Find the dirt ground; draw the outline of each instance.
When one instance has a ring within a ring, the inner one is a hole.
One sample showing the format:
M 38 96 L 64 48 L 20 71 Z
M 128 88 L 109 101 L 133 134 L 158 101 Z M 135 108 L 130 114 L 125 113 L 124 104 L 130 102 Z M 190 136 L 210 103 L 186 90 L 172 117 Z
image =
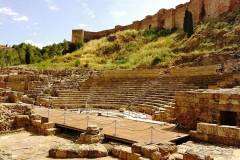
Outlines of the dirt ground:
M 39 160 L 47 160 L 54 159 L 49 157 L 48 156 L 48 150 L 52 147 L 59 144 L 68 143 L 72 143 L 72 141 L 65 138 L 64 137 L 50 136 L 35 135 L 28 132 L 23 131 L 23 132 L 11 134 L 4 135 L 0 135 L 0 160 L 34 160 L 32 159 Z M 109 157 L 105 157 L 103 158 L 96 158 L 94 159 L 101 160 L 118 160 L 118 158 Z M 73 160 L 77 160 L 79 159 L 83 160 L 86 158 L 76 158 Z

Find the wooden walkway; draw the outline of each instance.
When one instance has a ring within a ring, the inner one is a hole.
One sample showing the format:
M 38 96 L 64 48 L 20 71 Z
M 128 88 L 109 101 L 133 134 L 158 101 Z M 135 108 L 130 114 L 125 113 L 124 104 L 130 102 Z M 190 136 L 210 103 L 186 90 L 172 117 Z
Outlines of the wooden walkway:
M 135 121 L 122 118 L 117 118 L 100 116 L 83 113 L 75 113 L 70 111 L 66 111 L 54 109 L 47 109 L 49 108 L 35 106 L 35 110 L 36 114 L 47 117 L 49 116 L 49 121 L 54 122 L 58 126 L 78 131 L 83 132 L 85 131 L 88 125 L 97 125 L 102 128 L 103 128 L 102 132 L 105 137 L 122 141 L 130 143 L 139 142 L 152 143 L 157 144 L 168 141 L 175 141 L 184 138 L 188 135 L 188 131 L 175 128 L 175 124 L 162 125 L 144 122 Z

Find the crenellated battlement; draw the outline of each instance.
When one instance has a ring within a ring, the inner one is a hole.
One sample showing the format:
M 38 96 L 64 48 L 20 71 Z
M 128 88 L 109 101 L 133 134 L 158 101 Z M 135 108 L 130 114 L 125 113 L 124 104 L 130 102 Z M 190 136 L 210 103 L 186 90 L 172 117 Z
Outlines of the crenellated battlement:
M 196 25 L 208 20 L 214 19 L 219 17 L 232 10 L 240 5 L 240 0 L 189 0 L 191 1 L 184 4 L 178 4 L 175 8 L 167 9 L 160 9 L 156 14 L 152 15 L 148 15 L 142 20 L 138 21 L 134 21 L 133 23 L 126 26 L 117 25 L 115 28 L 107 30 L 96 32 L 85 31 L 81 29 L 77 30 L 72 30 L 72 42 L 75 43 L 80 40 L 86 40 L 88 41 L 94 39 L 98 39 L 120 31 L 132 29 L 139 30 L 145 30 L 153 28 L 156 29 L 160 29 L 164 28 L 166 29 L 179 28 L 183 28 L 183 21 L 186 9 L 192 12 L 193 18 L 193 24 Z

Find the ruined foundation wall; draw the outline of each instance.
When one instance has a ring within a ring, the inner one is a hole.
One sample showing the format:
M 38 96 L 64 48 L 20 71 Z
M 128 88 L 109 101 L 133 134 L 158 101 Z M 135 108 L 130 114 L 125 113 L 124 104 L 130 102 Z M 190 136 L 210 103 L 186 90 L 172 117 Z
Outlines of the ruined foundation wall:
M 191 129 L 196 129 L 197 125 L 197 123 L 201 122 L 217 124 L 221 124 L 220 119 L 220 112 L 223 111 L 236 112 L 236 126 L 240 127 L 240 94 L 219 93 L 187 92 L 176 92 L 175 95 L 176 103 L 175 108 L 175 112 L 176 122 L 180 123 L 186 126 Z
M 191 138 L 203 141 L 220 144 L 228 145 L 239 146 L 240 140 L 240 128 L 235 126 L 229 126 L 213 124 L 205 123 L 198 123 L 197 126 L 197 130 L 195 131 L 190 131 L 189 135 L 190 135 Z

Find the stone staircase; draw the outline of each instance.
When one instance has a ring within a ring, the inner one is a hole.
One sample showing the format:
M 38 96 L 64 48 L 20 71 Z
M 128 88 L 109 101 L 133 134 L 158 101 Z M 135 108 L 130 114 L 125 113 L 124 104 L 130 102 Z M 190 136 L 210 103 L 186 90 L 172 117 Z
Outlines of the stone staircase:
M 226 71 L 222 74 L 216 72 L 217 65 L 212 65 L 208 66 L 189 67 L 181 68 L 176 68 L 167 74 L 160 75 L 161 70 L 157 69 L 127 70 L 109 70 L 102 74 L 93 74 L 89 77 L 80 83 L 80 87 L 74 87 L 74 85 L 67 85 L 67 83 L 72 84 L 73 80 L 63 81 L 62 82 L 58 79 L 59 83 L 56 83 L 57 79 L 53 80 L 51 83 L 55 91 L 53 98 L 52 96 L 50 101 L 54 108 L 94 108 L 117 109 L 124 108 L 130 110 L 138 111 L 152 115 L 154 120 L 169 122 L 174 122 L 175 106 L 175 92 L 180 91 L 189 91 L 199 89 L 212 89 L 222 87 L 232 87 L 238 84 L 240 74 Z M 62 87 L 55 87 L 62 83 L 70 88 L 67 89 Z

